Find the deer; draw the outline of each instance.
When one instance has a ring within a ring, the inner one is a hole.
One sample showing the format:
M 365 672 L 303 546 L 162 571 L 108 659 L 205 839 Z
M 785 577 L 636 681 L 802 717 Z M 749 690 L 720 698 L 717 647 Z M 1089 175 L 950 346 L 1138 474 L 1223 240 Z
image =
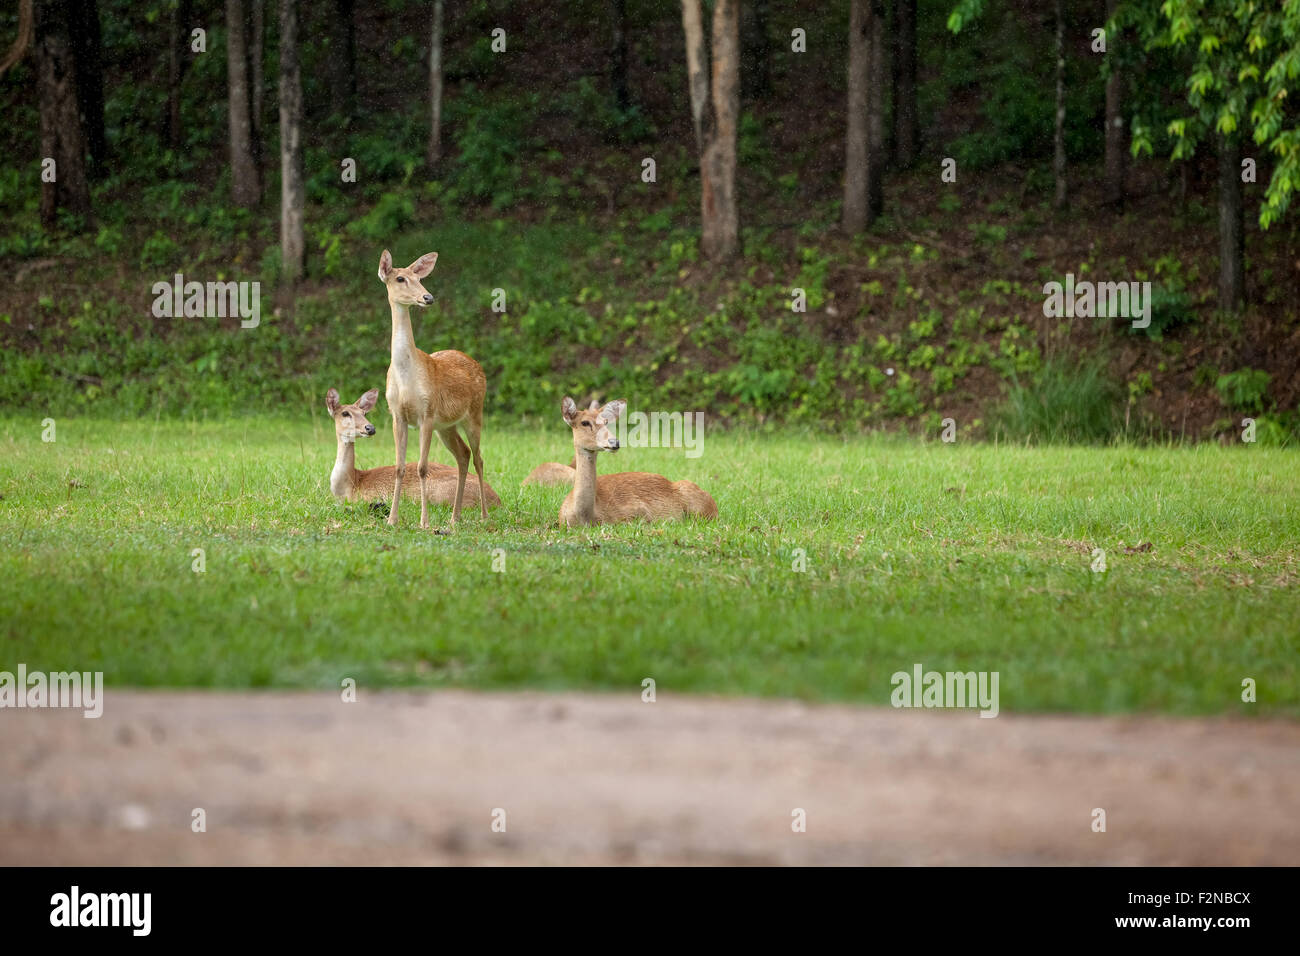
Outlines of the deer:
M 572 399 L 566 396 L 561 407 L 564 422 L 572 429 L 576 464 L 574 486 L 560 506 L 559 521 L 568 527 L 624 522 L 639 518 L 651 521 L 695 516 L 710 520 L 717 516 L 717 507 L 713 497 L 689 480 L 670 481 L 662 475 L 640 472 L 630 472 L 596 476 L 596 456 L 601 451 L 617 452 L 620 443 L 609 428 L 622 414 L 626 407 L 625 400 L 614 400 L 599 408 L 580 409 Z
M 396 488 L 396 470 L 394 466 L 385 466 L 364 470 L 355 468 L 355 440 L 376 434 L 375 428 L 367 419 L 366 414 L 373 409 L 378 399 L 378 389 L 367 390 L 354 404 L 342 405 L 337 389 L 329 388 L 326 397 L 326 407 L 335 424 L 337 445 L 336 461 L 330 475 L 330 490 L 339 500 L 368 502 L 393 501 Z M 428 498 L 438 505 L 453 505 L 457 487 L 457 470 L 437 463 L 429 465 L 429 473 L 424 482 Z M 501 500 L 488 484 L 481 485 L 472 475 L 467 481 L 466 493 L 471 503 L 479 501 L 481 486 L 489 508 L 499 507 Z M 417 466 L 407 463 L 403 493 L 409 498 L 414 498 L 420 485 Z
M 525 486 L 532 484 L 550 486 L 572 485 L 575 479 L 576 469 L 576 458 L 572 458 L 568 465 L 557 462 L 546 462 L 535 467 L 524 480 L 521 484 Z
M 573 485 L 575 478 L 577 463 L 575 454 L 567 465 L 557 462 L 546 462 L 535 467 L 524 480 L 521 484 L 525 486 L 532 484 L 547 486 Z M 592 400 L 588 410 L 597 411 L 600 407 L 599 402 Z
M 486 377 L 480 365 L 468 355 L 452 349 L 426 354 L 414 345 L 410 314 L 411 306 L 428 307 L 433 299 L 420 282 L 434 270 L 438 255 L 435 251 L 421 256 L 405 268 L 395 268 L 389 250 L 382 251 L 377 275 L 386 286 L 392 321 L 391 356 L 385 392 L 392 419 L 396 449 L 395 484 L 388 524 L 396 528 L 406 462 L 408 427 L 419 427 L 418 476 L 421 480 L 421 529 L 428 528 L 428 500 L 424 480 L 428 473 L 428 453 L 434 432 L 456 459 L 458 482 L 451 518 L 453 528 L 459 519 L 471 454 L 480 486 L 485 485 L 480 447 L 483 408 L 486 394 Z M 487 519 L 487 502 L 480 496 L 481 517 Z M 464 430 L 464 440 L 456 430 Z

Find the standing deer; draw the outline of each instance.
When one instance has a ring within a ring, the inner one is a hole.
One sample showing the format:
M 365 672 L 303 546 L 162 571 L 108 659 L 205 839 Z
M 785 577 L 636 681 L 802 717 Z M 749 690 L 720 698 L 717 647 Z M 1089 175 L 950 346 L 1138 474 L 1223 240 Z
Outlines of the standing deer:
M 650 520 L 676 519 L 690 515 L 711 519 L 717 517 L 717 506 L 710 495 L 688 479 L 673 482 L 658 474 L 634 472 L 596 476 L 596 456 L 601 450 L 617 451 L 620 443 L 608 428 L 624 411 L 627 402 L 620 400 L 611 401 L 602 408 L 581 410 L 571 398 L 565 397 L 562 403 L 563 419 L 572 429 L 576 463 L 575 485 L 561 505 L 558 519 L 568 526 L 622 522 L 639 518 Z
M 378 389 L 369 390 L 352 405 L 342 405 L 337 390 L 330 388 L 326 397 L 327 408 L 336 425 L 337 454 L 335 463 L 330 475 L 330 490 L 339 500 L 368 502 L 393 501 L 396 482 L 396 469 L 392 465 L 363 470 L 355 468 L 355 442 L 358 438 L 375 435 L 375 429 L 365 416 L 377 403 Z M 429 499 L 436 505 L 450 505 L 454 502 L 457 485 L 457 470 L 446 465 L 430 464 L 428 475 L 424 482 Z M 480 485 L 476 477 L 470 476 L 466 483 L 466 494 L 471 504 L 479 501 L 481 487 L 489 508 L 500 506 L 500 499 L 489 485 Z M 416 497 L 420 486 L 417 465 L 407 463 L 402 491 L 408 499 Z
M 457 491 L 451 518 L 453 527 L 459 518 L 471 452 L 480 487 L 484 485 L 483 463 L 479 448 L 487 381 L 480 365 L 462 352 L 447 349 L 428 355 L 414 345 L 410 314 L 410 306 L 426 307 L 434 300 L 420 282 L 434 270 L 438 253 L 426 253 L 406 268 L 395 268 L 388 250 L 382 251 L 377 275 L 386 286 L 392 319 L 391 360 L 387 378 L 386 396 L 392 416 L 396 453 L 395 489 L 388 523 L 396 528 L 406 459 L 408 426 L 419 427 L 419 451 L 418 474 L 421 480 L 421 528 L 428 528 L 428 505 L 425 482 L 430 444 L 434 431 L 456 460 L 458 473 Z M 480 495 L 481 516 L 487 518 L 487 504 Z M 462 428 L 469 445 L 458 435 L 457 427 Z

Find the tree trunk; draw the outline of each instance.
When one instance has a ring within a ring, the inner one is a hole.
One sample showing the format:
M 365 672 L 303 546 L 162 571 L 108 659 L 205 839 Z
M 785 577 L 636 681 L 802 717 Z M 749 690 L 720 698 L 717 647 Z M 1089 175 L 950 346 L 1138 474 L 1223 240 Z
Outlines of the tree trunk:
M 170 17 L 169 67 L 166 141 L 169 148 L 179 151 L 182 141 L 181 85 L 190 63 L 190 34 L 192 29 L 190 0 L 179 0 Z
M 847 234 L 860 233 L 869 223 L 868 183 L 869 175 L 869 133 L 868 114 L 871 50 L 869 0 L 851 0 L 850 6 L 847 81 L 847 122 L 842 227 Z
M 1123 76 L 1118 70 L 1113 70 L 1106 83 L 1105 90 L 1105 127 L 1104 146 L 1105 192 L 1107 202 L 1121 208 L 1125 197 L 1125 170 L 1126 162 L 1124 136 L 1123 103 Z M 1107 56 L 1111 55 L 1120 38 L 1116 36 L 1108 37 Z M 1108 20 L 1114 16 L 1118 0 L 1108 0 L 1107 5 Z
M 331 18 L 331 33 L 332 39 L 330 53 L 329 85 L 332 102 L 332 112 L 343 117 L 346 126 L 354 116 L 356 88 L 355 79 L 355 0 L 335 0 Z
M 442 47 L 443 43 L 443 19 L 444 5 L 443 0 L 435 0 L 433 16 L 430 56 L 430 88 L 431 124 L 427 152 L 427 159 L 429 167 L 436 167 L 441 159 L 441 126 L 443 87 Z
M 1219 136 L 1219 236 L 1220 252 L 1219 307 L 1228 311 L 1237 311 L 1244 303 L 1244 216 L 1239 147 L 1237 140 L 1226 136 Z
M 713 130 L 713 118 L 708 104 L 710 86 L 707 41 L 704 33 L 699 0 L 682 0 L 684 30 L 686 39 L 689 95 L 698 156 L 703 157 L 706 145 L 706 136 L 711 138 Z
M 265 0 L 251 0 L 251 42 L 249 56 L 251 76 L 251 92 L 250 111 L 252 130 L 252 146 L 254 158 L 259 172 L 263 167 L 265 138 L 264 133 L 265 121 L 264 43 L 265 37 Z
M 611 24 L 610 70 L 611 89 L 615 104 L 620 111 L 626 111 L 630 106 L 630 94 L 628 84 L 628 46 L 626 32 L 626 0 L 610 0 L 609 5 Z
M 36 60 L 42 160 L 54 160 L 54 182 L 46 182 L 42 175 L 40 210 L 41 223 L 48 229 L 56 226 L 59 209 L 83 217 L 84 225 L 89 225 L 91 206 L 86 167 L 86 142 L 79 105 L 77 64 L 73 56 L 71 6 L 66 0 L 38 0 L 35 4 L 33 30 Z
M 244 0 L 226 0 L 230 145 L 232 174 L 232 198 L 237 205 L 247 208 L 256 207 L 260 197 L 261 187 L 253 136 L 248 40 L 249 33 L 248 10 Z
M 281 236 L 282 274 L 291 284 L 304 276 L 305 266 L 304 216 L 305 196 L 302 137 L 302 92 L 298 40 L 298 19 L 297 0 L 280 0 L 280 69 L 279 102 L 282 184 L 281 211 Z
M 1067 200 L 1066 163 L 1064 140 L 1064 129 L 1066 112 L 1065 97 L 1064 15 L 1063 0 L 1055 0 L 1056 35 L 1055 40 L 1056 66 L 1056 110 L 1054 140 L 1054 156 L 1053 165 L 1055 181 L 1054 207 L 1058 210 L 1064 208 Z
M 712 63 L 710 72 L 708 44 L 704 32 L 699 0 L 682 0 L 693 121 L 700 154 L 702 236 L 701 247 L 706 258 L 716 263 L 732 260 L 739 253 L 739 230 L 735 188 L 736 150 L 739 108 L 739 0 L 716 0 L 712 25 Z
M 771 94 L 770 69 L 771 44 L 768 34 L 768 0 L 753 0 L 747 6 L 747 11 L 743 17 L 744 52 L 743 57 L 744 80 L 742 84 L 748 97 L 761 100 Z
M 96 0 L 72 0 L 70 7 L 72 53 L 77 65 L 77 89 L 78 105 L 90 160 L 88 171 L 92 178 L 100 178 L 106 172 L 107 150 L 104 121 L 103 63 L 101 28 Z
M 884 98 L 887 73 L 885 53 L 885 19 L 884 0 L 872 0 L 870 11 L 870 82 L 868 96 L 868 167 L 867 171 L 868 223 L 872 222 L 883 213 L 883 176 L 885 161 L 884 122 Z
M 895 0 L 895 56 L 893 64 L 893 136 L 894 160 L 898 167 L 907 168 L 915 161 L 919 146 L 918 117 L 916 93 L 916 0 Z

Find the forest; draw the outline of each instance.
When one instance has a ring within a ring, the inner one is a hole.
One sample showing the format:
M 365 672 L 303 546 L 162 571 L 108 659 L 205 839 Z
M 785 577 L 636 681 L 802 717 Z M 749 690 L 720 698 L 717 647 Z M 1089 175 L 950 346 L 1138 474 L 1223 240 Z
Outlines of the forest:
M 1019 440 L 1235 439 L 1249 416 L 1261 442 L 1296 441 L 1300 275 L 1292 194 L 1300 183 L 1300 131 L 1288 92 L 1300 69 L 1300 5 L 1239 0 L 1019 0 L 665 3 L 579 0 L 553 5 L 469 2 L 23 0 L 0 19 L 9 46 L 0 78 L 8 162 L 0 172 L 0 255 L 12 279 L 0 294 L 0 405 L 15 410 L 39 395 L 51 414 L 204 416 L 308 405 L 333 380 L 372 381 L 384 371 L 383 310 L 370 280 L 379 251 L 401 235 L 443 251 L 435 283 L 436 339 L 475 355 L 493 383 L 491 415 L 547 416 L 563 391 L 619 388 L 648 403 L 708 409 L 715 421 L 938 435 L 949 418 L 962 435 Z M 256 281 L 268 304 L 255 332 L 224 316 L 159 318 L 151 289 L 179 273 L 201 282 Z M 1068 277 L 1146 285 L 1146 325 L 1113 314 L 1050 316 L 1045 292 Z

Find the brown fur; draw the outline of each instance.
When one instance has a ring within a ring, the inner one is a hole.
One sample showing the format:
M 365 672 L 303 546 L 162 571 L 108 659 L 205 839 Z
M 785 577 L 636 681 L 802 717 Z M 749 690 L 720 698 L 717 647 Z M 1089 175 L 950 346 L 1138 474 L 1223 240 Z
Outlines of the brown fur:
M 395 466 L 381 466 L 365 470 L 355 470 L 351 494 L 344 499 L 350 501 L 391 501 L 395 482 Z M 449 506 L 454 504 L 458 479 L 457 469 L 438 463 L 429 463 L 426 481 L 428 499 L 432 505 Z M 418 464 L 411 462 L 406 465 L 403 487 L 404 500 L 419 500 Z M 464 494 L 464 501 L 472 505 L 479 504 L 479 485 L 476 476 L 470 474 L 467 478 Z M 501 505 L 501 500 L 491 486 L 487 485 L 487 508 L 492 509 Z
M 459 517 L 471 456 L 480 485 L 485 485 L 480 443 L 487 380 L 479 363 L 460 351 L 446 350 L 428 354 L 415 347 L 410 319 L 410 306 L 425 307 L 433 300 L 420 282 L 435 268 L 437 253 L 425 254 L 406 268 L 394 268 L 390 253 L 384 249 L 379 266 L 379 278 L 385 283 L 392 317 L 391 359 L 387 377 L 386 394 L 392 416 L 396 451 L 395 486 L 400 492 L 406 473 L 406 453 L 409 425 L 419 427 L 418 476 L 427 476 L 430 441 L 435 431 L 456 460 L 458 484 L 451 517 L 453 526 Z M 387 522 L 396 527 L 401 494 L 395 495 Z M 428 528 L 427 494 L 421 493 L 421 528 Z M 481 517 L 487 518 L 487 503 L 480 498 Z M 456 429 L 464 431 L 464 440 Z
M 532 470 L 522 483 L 524 485 L 536 484 L 546 486 L 572 485 L 575 479 L 576 469 L 576 457 L 567 465 L 556 462 L 543 463 Z
M 581 525 L 615 523 L 641 518 L 648 521 L 677 519 L 693 515 L 706 519 L 717 518 L 717 506 L 711 496 L 692 482 L 685 480 L 673 482 L 658 474 L 635 472 L 596 476 L 596 456 L 601 450 L 617 451 L 619 444 L 607 427 L 622 413 L 626 403 L 621 400 L 612 401 L 598 411 L 592 409 L 580 410 L 567 396 L 562 403 L 564 421 L 572 428 L 576 462 L 575 485 L 560 507 L 559 520 L 569 527 Z
M 396 470 L 394 466 L 385 466 L 364 470 L 355 469 L 354 441 L 375 432 L 365 415 L 377 402 L 377 390 L 370 390 L 352 405 L 340 405 L 337 391 L 331 388 L 327 394 L 327 408 L 336 425 L 337 453 L 335 466 L 331 474 L 331 490 L 340 500 L 372 502 L 393 500 Z M 437 463 L 428 463 L 425 484 L 427 499 L 435 505 L 454 505 L 458 483 L 457 469 Z M 403 499 L 420 500 L 418 464 L 407 463 L 402 489 Z M 468 476 L 464 493 L 471 505 L 480 502 L 479 484 L 476 476 Z M 502 503 L 492 487 L 485 483 L 488 508 L 496 508 Z

